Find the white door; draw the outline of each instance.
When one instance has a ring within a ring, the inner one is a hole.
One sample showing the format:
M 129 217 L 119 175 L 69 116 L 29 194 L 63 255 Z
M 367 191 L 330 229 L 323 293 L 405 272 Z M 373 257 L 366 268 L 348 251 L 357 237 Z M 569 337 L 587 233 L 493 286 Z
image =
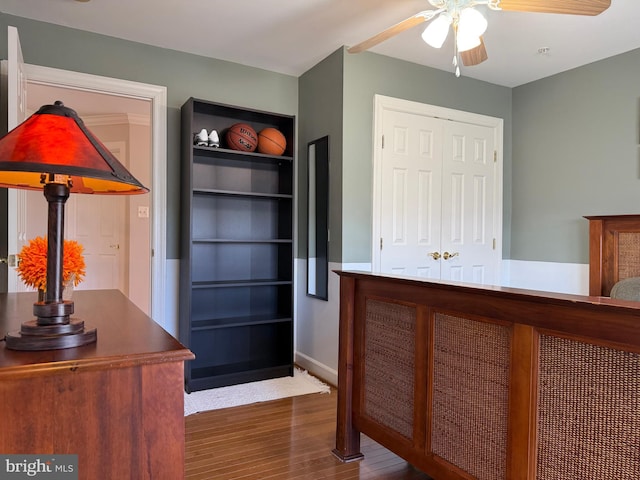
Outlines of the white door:
M 495 284 L 499 279 L 496 265 L 500 255 L 494 245 L 494 198 L 496 167 L 493 129 L 487 127 L 449 121 L 444 121 L 443 171 L 442 180 L 442 242 L 441 275 L 442 279 L 484 284 Z
M 122 250 L 125 246 L 122 242 L 120 229 L 125 213 L 125 199 L 119 196 L 89 195 L 74 195 L 68 201 L 66 207 L 67 228 L 65 232 L 65 238 L 78 241 L 83 247 L 83 252 L 86 268 L 86 275 L 83 281 L 77 288 L 82 289 L 118 289 L 126 293 L 127 288 L 121 266 Z
M 488 284 L 498 284 L 501 255 L 499 236 L 501 226 L 498 158 L 497 127 L 439 118 L 431 112 L 422 112 L 420 104 L 399 102 L 392 107 L 385 105 L 376 109 L 377 121 L 376 133 L 381 135 L 384 141 L 374 154 L 374 176 L 379 188 L 374 188 L 374 271 L 396 274 Z M 443 114 L 452 114 L 446 109 L 441 109 Z
M 389 111 L 384 117 L 384 140 L 381 178 L 382 184 L 381 216 L 382 220 L 380 268 L 381 272 L 402 275 L 418 276 L 439 279 L 441 264 L 439 257 L 441 249 L 441 193 L 443 126 L 441 120 L 405 112 Z
M 126 252 L 128 243 L 123 232 L 124 225 L 127 220 L 126 197 L 114 195 L 71 195 L 66 203 L 65 214 L 65 239 L 76 240 L 82 245 L 86 268 L 86 275 L 82 283 L 78 285 L 77 289 L 117 289 L 126 294 L 129 294 Z M 103 142 L 107 147 L 121 163 L 126 164 L 126 160 L 122 157 L 126 151 L 124 142 Z
M 8 47 L 6 67 L 7 81 L 7 98 L 8 116 L 7 131 L 11 130 L 27 118 L 26 80 L 25 68 L 17 28 L 8 26 Z M 15 268 L 15 263 L 11 259 L 11 255 L 19 252 L 23 245 L 27 243 L 27 227 L 26 200 L 27 194 L 34 195 L 34 193 L 16 189 L 8 189 L 8 210 L 7 214 L 8 242 L 8 251 L 10 258 L 8 273 L 8 292 L 25 291 L 26 287 L 18 278 Z

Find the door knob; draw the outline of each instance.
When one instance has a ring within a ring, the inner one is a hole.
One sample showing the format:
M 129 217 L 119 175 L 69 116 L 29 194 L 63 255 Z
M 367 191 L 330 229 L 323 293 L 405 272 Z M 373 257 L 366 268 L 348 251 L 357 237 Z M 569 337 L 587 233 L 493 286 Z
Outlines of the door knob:
M 4 258 L 0 258 L 0 263 L 4 263 L 8 265 L 10 267 L 16 267 L 17 265 L 17 257 L 15 254 L 11 254 L 7 256 L 9 257 Z
M 445 251 L 443 255 L 444 260 L 447 260 L 454 257 L 459 255 L 459 252 L 450 253 L 446 251 Z
M 440 258 L 441 256 L 439 252 L 435 251 L 437 252 L 432 252 L 428 253 L 428 256 L 430 256 L 435 260 L 441 259 Z

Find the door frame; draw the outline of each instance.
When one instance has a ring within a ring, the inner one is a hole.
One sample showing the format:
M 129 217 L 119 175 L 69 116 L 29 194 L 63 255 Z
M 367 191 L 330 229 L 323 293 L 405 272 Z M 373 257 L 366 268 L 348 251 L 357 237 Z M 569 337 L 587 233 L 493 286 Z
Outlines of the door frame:
M 388 111 L 395 111 L 454 121 L 493 128 L 496 154 L 496 173 L 494 197 L 494 230 L 492 234 L 496 241 L 496 250 L 502 252 L 503 178 L 503 137 L 504 119 L 422 103 L 398 98 L 374 94 L 373 150 L 372 223 L 372 273 L 380 272 L 380 252 L 382 197 L 383 124 L 384 114 Z
M 27 82 L 134 98 L 151 101 L 151 134 L 152 138 L 151 167 L 152 222 L 151 235 L 151 317 L 159 324 L 165 328 L 166 269 L 166 197 L 167 155 L 166 142 L 167 120 L 167 87 L 154 85 L 41 66 L 25 64 Z

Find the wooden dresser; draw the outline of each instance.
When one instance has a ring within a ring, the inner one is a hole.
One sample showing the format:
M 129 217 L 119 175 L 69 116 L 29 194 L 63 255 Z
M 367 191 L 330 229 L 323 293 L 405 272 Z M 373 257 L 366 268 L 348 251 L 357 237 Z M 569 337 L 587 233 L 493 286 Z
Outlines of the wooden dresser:
M 585 216 L 589 221 L 589 295 L 596 296 L 609 296 L 612 288 L 616 282 L 627 278 L 640 276 L 640 215 L 606 215 L 604 216 Z
M 7 454 L 78 454 L 79 479 L 163 479 L 172 480 L 184 478 L 184 451 L 183 370 L 185 361 L 193 358 L 193 354 L 140 310 L 118 290 L 102 291 L 78 291 L 74 293 L 75 312 L 73 316 L 97 328 L 98 342 L 83 347 L 35 352 L 7 350 L 3 341 L 0 347 L 0 405 L 2 409 L 2 427 L 0 431 L 0 452 Z M 0 335 L 19 329 L 21 322 L 31 319 L 36 293 L 0 294 Z

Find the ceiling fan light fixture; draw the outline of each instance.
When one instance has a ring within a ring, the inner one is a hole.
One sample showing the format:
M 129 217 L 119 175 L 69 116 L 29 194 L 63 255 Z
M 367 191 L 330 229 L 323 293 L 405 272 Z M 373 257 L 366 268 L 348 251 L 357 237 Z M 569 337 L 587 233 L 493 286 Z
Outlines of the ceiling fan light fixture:
M 474 8 L 469 7 L 462 10 L 460 13 L 458 24 L 458 33 L 462 32 L 466 36 L 470 36 L 479 37 L 483 35 L 487 29 L 488 23 L 486 19 L 479 11 Z
M 472 49 L 478 47 L 481 43 L 480 37 L 478 36 L 461 34 L 458 30 L 457 37 L 457 46 L 458 52 L 464 52 Z
M 460 62 L 465 66 L 476 66 L 487 60 L 488 56 L 483 37 L 489 23 L 481 12 L 483 8 L 493 11 L 502 11 L 529 12 L 596 16 L 609 8 L 612 0 L 428 0 L 433 9 L 419 12 L 375 35 L 367 40 L 347 49 L 348 53 L 357 53 L 368 49 L 390 38 L 425 22 L 431 22 L 422 34 L 423 41 L 435 48 L 442 48 L 451 27 L 454 33 L 454 47 L 453 58 L 456 76 L 460 76 Z M 547 55 L 542 50 L 539 55 Z
M 426 43 L 434 48 L 441 48 L 448 35 L 449 29 L 452 22 L 451 16 L 445 12 L 441 14 L 427 26 L 422 35 L 423 39 Z

